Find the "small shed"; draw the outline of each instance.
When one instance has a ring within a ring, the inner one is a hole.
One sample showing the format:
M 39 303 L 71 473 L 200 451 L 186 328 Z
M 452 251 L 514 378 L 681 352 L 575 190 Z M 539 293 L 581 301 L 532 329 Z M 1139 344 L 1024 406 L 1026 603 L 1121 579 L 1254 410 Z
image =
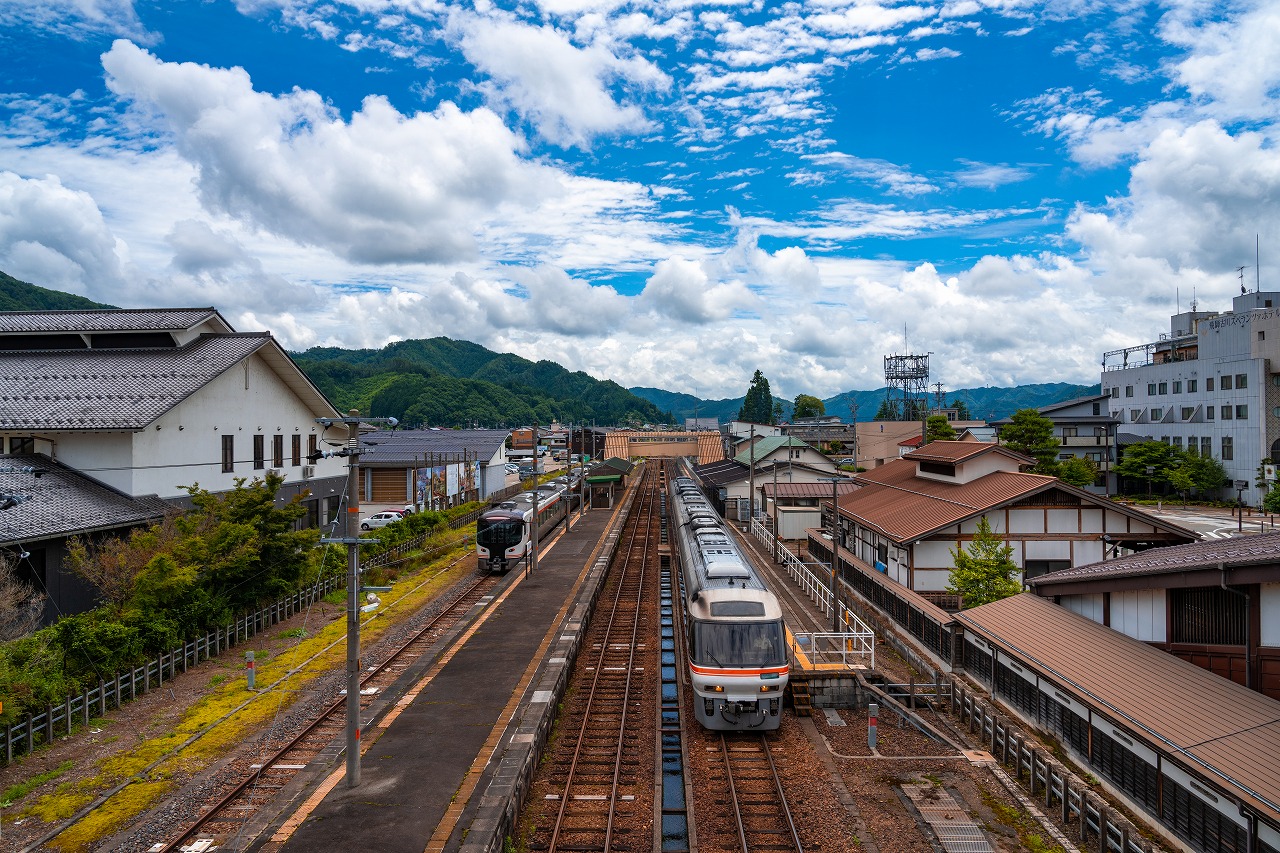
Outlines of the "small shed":
M 615 457 L 611 457 L 595 464 L 587 469 L 584 481 L 586 485 L 588 505 L 591 508 L 613 508 L 615 496 L 625 490 L 626 478 L 634 469 L 634 465 L 627 460 Z

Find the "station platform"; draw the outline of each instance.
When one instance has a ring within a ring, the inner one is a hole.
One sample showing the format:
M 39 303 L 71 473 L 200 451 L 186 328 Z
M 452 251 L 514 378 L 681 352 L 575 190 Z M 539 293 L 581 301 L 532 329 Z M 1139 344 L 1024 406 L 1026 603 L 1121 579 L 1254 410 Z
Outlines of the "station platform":
M 478 604 L 456 629 L 415 662 L 370 710 L 363 721 L 360 783 L 354 788 L 347 784 L 345 750 L 337 744 L 276 799 L 284 805 L 253 832 L 255 840 L 244 849 L 274 853 L 373 850 L 389 853 L 502 850 L 503 837 L 514 823 L 520 792 L 532 777 L 538 753 L 552 726 L 556 704 L 568 683 L 575 654 L 634 493 L 634 486 L 612 510 L 590 509 L 542 545 L 536 571 L 527 573 L 523 566 L 510 572 L 489 599 Z

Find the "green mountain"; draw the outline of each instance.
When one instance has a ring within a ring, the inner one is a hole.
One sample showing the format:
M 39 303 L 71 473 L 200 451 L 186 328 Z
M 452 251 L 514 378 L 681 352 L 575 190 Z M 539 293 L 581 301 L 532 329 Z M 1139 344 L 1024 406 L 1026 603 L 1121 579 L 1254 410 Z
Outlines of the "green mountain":
M 964 401 L 972 419 L 992 421 L 1007 417 L 1020 408 L 1035 408 L 1079 397 L 1100 393 L 1100 384 L 1089 386 L 1065 383 L 1044 383 L 1009 387 L 990 387 L 963 389 L 946 392 L 946 402 Z M 744 398 L 717 400 L 701 400 L 691 395 L 644 387 L 632 387 L 633 393 L 672 413 L 678 421 L 694 417 L 706 418 L 715 417 L 722 423 L 736 419 Z M 857 421 L 871 421 L 886 397 L 887 388 L 874 390 L 843 392 L 823 401 L 827 414 L 837 415 L 846 420 L 852 416 L 851 404 L 856 404 Z M 789 418 L 792 410 L 791 401 L 774 398 L 783 404 L 785 418 Z
M 81 310 L 99 308 L 109 309 L 117 307 L 94 302 L 83 297 L 43 288 L 17 279 L 0 271 L 0 311 Z
M 600 381 L 580 371 L 571 372 L 551 361 L 533 362 L 510 353 L 495 353 L 473 343 L 439 337 L 395 342 L 379 350 L 318 347 L 292 355 L 297 364 L 341 410 L 355 408 L 374 417 L 395 417 L 407 426 L 478 426 L 501 427 L 553 422 L 608 425 L 667 424 L 672 415 L 611 381 Z

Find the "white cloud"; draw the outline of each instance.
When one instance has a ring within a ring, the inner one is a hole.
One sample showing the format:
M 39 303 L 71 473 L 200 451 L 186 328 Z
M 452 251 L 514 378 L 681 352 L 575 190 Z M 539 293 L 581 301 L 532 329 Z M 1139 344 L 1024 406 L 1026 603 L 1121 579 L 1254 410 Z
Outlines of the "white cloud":
M 807 155 L 805 159 L 815 164 L 838 170 L 854 178 L 881 185 L 897 195 L 916 196 L 938 191 L 937 187 L 925 178 L 914 174 L 898 165 L 883 160 L 863 158 L 838 152 L 826 152 L 817 154 Z
M 1275 49 L 1280 37 L 1280 8 L 1269 2 L 1225 4 L 1229 9 L 1219 18 L 1199 19 L 1192 16 L 1222 11 L 1216 6 L 1191 5 L 1186 9 L 1176 8 L 1161 21 L 1160 34 L 1171 43 L 1187 49 L 1187 56 L 1173 64 L 1174 79 L 1191 93 L 1211 115 L 1224 120 L 1274 120 L 1280 105 L 1280 53 Z
M 1033 176 L 1032 170 L 1023 166 L 1013 166 L 1006 164 L 990 164 L 961 159 L 964 168 L 952 174 L 952 179 L 961 186 L 995 189 L 1002 186 L 1027 180 Z
M 701 263 L 677 257 L 659 261 L 638 300 L 639 306 L 658 315 L 693 324 L 702 324 L 731 317 L 736 311 L 755 305 L 756 299 L 742 282 L 713 282 Z
M 87 193 L 66 188 L 57 176 L 27 179 L 8 171 L 0 171 L 0 264 L 11 275 L 47 287 L 84 295 L 90 292 L 90 281 L 108 289 L 122 283 L 122 265 L 115 239 L 94 199 Z
M 157 36 L 146 29 L 139 20 L 132 0 L 38 0 L 0 0 L 0 28 L 13 32 L 22 27 L 31 27 L 78 40 L 101 34 L 126 37 L 149 45 L 157 40 Z
M 403 116 L 380 97 L 369 96 L 349 121 L 343 121 L 316 93 L 297 89 L 281 97 L 255 91 L 243 69 L 215 69 L 190 63 L 166 63 L 126 42 L 117 42 L 103 58 L 112 92 L 158 114 L 175 139 L 178 150 L 197 167 L 200 196 L 207 208 L 250 221 L 281 236 L 326 249 L 350 260 L 369 263 L 458 261 L 476 256 L 476 235 L 504 206 L 533 207 L 565 191 L 556 170 L 520 158 L 521 142 L 487 109 L 465 113 L 447 101 L 433 112 Z
M 604 43 L 578 47 L 562 32 L 550 26 L 535 27 L 501 16 L 459 15 L 453 24 L 460 34 L 460 45 L 468 60 L 495 82 L 479 87 L 496 106 L 509 105 L 530 120 L 544 138 L 563 146 L 585 146 L 597 135 L 644 130 L 652 126 L 637 103 L 620 103 L 609 89 L 615 80 L 632 90 L 661 90 L 669 87 L 670 79 L 650 61 L 638 55 L 618 56 Z

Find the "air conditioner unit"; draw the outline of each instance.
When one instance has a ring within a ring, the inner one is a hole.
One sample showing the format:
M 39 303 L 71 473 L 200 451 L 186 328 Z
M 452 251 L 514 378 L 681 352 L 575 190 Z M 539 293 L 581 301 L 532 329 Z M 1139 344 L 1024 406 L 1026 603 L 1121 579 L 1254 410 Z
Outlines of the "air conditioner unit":
M 278 476 L 282 477 L 285 476 L 285 472 L 281 469 L 277 468 L 271 468 L 266 472 L 270 475 Z
M 301 475 L 303 479 L 309 479 L 315 476 L 315 466 L 311 465 L 306 466 L 302 466 Z

